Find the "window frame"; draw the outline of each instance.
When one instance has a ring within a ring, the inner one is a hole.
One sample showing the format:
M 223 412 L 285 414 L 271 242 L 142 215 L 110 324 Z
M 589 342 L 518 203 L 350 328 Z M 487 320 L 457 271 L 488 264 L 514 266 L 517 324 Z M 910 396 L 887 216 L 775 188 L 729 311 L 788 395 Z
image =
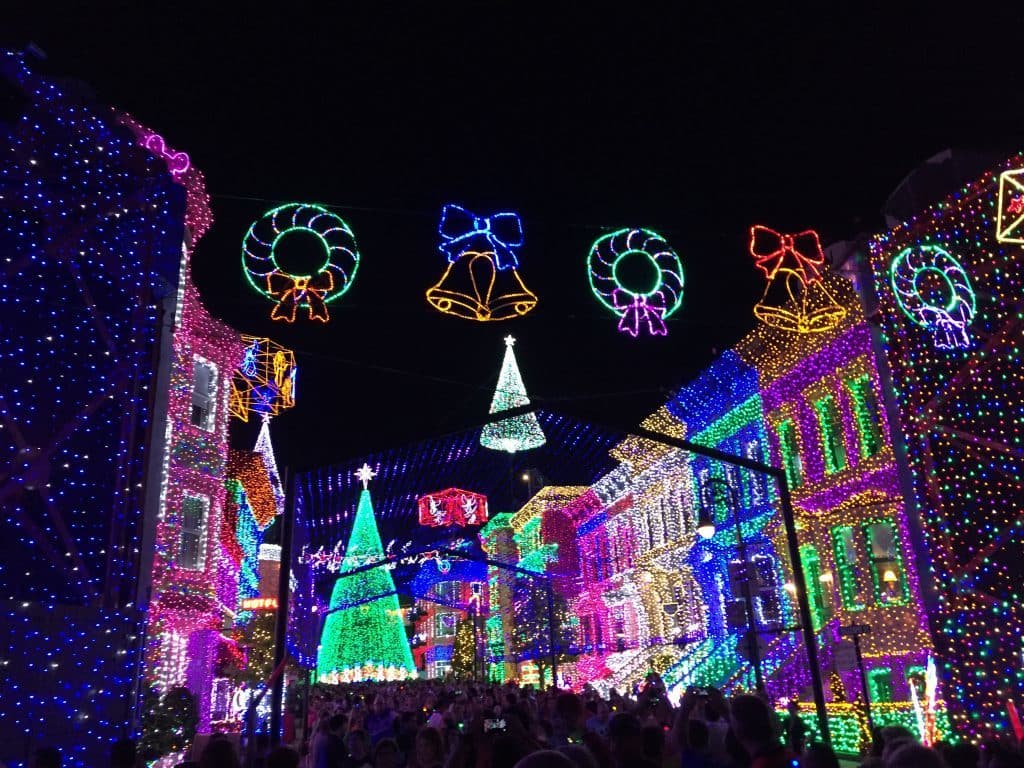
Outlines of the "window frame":
M 190 406 L 189 423 L 194 427 L 207 432 L 215 432 L 218 414 L 217 404 L 220 385 L 220 372 L 217 364 L 198 354 L 193 354 L 192 359 L 192 379 L 189 402 Z M 211 371 L 211 383 L 208 387 L 208 392 L 204 394 L 197 392 L 198 383 L 197 372 L 200 367 L 205 367 Z M 207 404 L 204 418 L 198 423 L 195 418 L 197 406 L 197 396 L 206 400 Z
M 182 496 L 179 505 L 178 531 L 175 564 L 179 568 L 190 571 L 199 572 L 205 570 L 207 557 L 207 543 L 209 524 L 210 502 L 209 497 L 199 493 L 185 492 Z M 190 500 L 194 500 L 200 503 L 202 507 L 202 512 L 199 527 L 186 527 L 185 503 Z M 186 565 L 183 558 L 185 533 L 194 534 L 197 539 L 197 563 L 193 565 Z

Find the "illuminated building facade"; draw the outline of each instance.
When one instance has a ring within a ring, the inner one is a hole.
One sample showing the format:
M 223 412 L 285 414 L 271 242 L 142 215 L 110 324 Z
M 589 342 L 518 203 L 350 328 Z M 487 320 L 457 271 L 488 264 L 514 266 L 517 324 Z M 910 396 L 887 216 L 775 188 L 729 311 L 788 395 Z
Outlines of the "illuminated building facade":
M 878 320 L 880 345 L 891 373 L 899 423 L 893 425 L 904 442 L 913 512 L 922 522 L 936 589 L 929 618 L 938 653 L 940 682 L 956 730 L 975 738 L 1008 733 L 1010 725 L 1006 702 L 1014 701 L 1019 708 L 1024 687 L 1021 634 L 1024 617 L 1020 604 L 1024 539 L 1019 535 L 1024 524 L 1024 368 L 1021 364 L 1024 333 L 1024 256 L 1020 246 L 1024 196 L 1018 184 L 1024 157 L 1016 155 L 927 209 L 900 217 L 906 220 L 868 242 L 866 293 Z

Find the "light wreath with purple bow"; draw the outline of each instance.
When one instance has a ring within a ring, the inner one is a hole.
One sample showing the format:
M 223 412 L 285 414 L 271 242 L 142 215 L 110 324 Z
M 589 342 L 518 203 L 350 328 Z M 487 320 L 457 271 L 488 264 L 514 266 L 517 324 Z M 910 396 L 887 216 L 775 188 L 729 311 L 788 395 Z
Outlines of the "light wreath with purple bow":
M 639 228 L 625 228 L 600 237 L 592 245 L 587 259 L 589 281 L 592 291 L 600 302 L 620 317 L 618 329 L 636 338 L 642 330 L 653 336 L 667 335 L 666 319 L 679 309 L 682 303 L 684 282 L 682 263 L 678 255 L 657 232 Z M 652 265 L 653 282 L 644 290 L 625 287 L 618 272 L 627 261 L 645 259 Z
M 306 203 L 291 203 L 272 209 L 251 225 L 244 240 L 242 259 L 246 277 L 254 289 L 276 303 L 271 313 L 271 319 L 294 322 L 299 308 L 307 309 L 309 319 L 327 323 L 329 316 L 326 304 L 340 297 L 350 288 L 358 267 L 360 258 L 353 233 L 345 221 L 335 214 L 318 205 Z M 314 274 L 297 275 L 280 268 L 275 250 L 282 238 L 293 233 L 305 233 L 317 238 L 324 251 L 324 260 Z

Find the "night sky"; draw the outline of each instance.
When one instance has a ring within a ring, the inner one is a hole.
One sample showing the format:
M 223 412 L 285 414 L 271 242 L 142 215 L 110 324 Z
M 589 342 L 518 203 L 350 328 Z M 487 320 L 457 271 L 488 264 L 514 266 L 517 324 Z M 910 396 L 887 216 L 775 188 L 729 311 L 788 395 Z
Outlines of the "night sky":
M 504 349 L 502 337 L 511 334 L 530 395 L 554 408 L 621 425 L 632 424 L 751 328 L 761 283 L 747 252 L 748 227 L 760 222 L 785 232 L 816 227 L 825 243 L 883 229 L 880 207 L 906 174 L 946 146 L 1012 152 L 1024 147 L 1024 107 L 1019 86 L 1021 13 L 1013 3 L 996 18 L 982 8 L 966 19 L 935 3 L 922 14 L 891 9 L 815 15 L 721 3 L 708 13 L 638 11 L 639 3 L 620 4 L 606 14 L 573 2 L 574 11 L 553 12 L 554 3 L 385 3 L 389 10 L 314 11 L 280 3 L 268 14 L 252 3 L 225 17 L 178 8 L 153 15 L 90 4 L 10 14 L 5 43 L 35 42 L 49 57 L 42 70 L 88 82 L 100 100 L 130 113 L 188 153 L 206 176 L 216 222 L 194 256 L 194 276 L 210 310 L 242 332 L 270 336 L 300 353 L 299 405 L 273 424 L 280 462 L 305 469 L 468 425 L 486 414 Z M 351 291 L 330 306 L 331 323 L 272 323 L 270 302 L 252 292 L 240 268 L 240 246 L 248 224 L 274 205 L 294 201 L 325 203 L 353 227 L 363 260 Z M 422 296 L 445 268 L 436 233 L 439 209 L 456 201 L 477 212 L 519 211 L 526 226 L 519 273 L 541 302 L 525 319 L 480 325 L 436 314 Z M 634 340 L 616 331 L 616 319 L 591 297 L 584 266 L 589 244 L 605 230 L 636 225 L 660 231 L 679 252 L 687 269 L 684 307 L 670 320 L 668 338 Z M 256 431 L 238 424 L 235 443 L 249 448 Z

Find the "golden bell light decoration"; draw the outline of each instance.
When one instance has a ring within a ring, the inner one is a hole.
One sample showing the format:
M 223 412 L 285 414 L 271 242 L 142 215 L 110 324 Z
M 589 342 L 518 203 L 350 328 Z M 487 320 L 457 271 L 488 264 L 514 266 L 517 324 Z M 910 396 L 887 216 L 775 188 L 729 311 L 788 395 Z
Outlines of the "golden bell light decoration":
M 783 234 L 764 226 L 756 225 L 751 228 L 750 252 L 756 260 L 756 266 L 764 272 L 767 278 L 767 284 L 761 299 L 754 307 L 754 315 L 767 325 L 782 330 L 803 333 L 820 333 L 836 328 L 846 316 L 846 309 L 838 303 L 822 281 L 820 268 L 824 265 L 824 256 L 817 232 L 809 230 L 794 234 Z
M 458 205 L 446 205 L 442 210 L 439 231 L 442 241 L 438 247 L 450 262 L 440 280 L 426 292 L 427 301 L 440 312 L 480 322 L 505 320 L 525 315 L 537 305 L 537 296 L 527 288 L 517 271 L 518 261 L 515 250 L 523 244 L 523 232 L 520 217 L 514 213 L 500 213 L 485 217 L 477 216 Z

